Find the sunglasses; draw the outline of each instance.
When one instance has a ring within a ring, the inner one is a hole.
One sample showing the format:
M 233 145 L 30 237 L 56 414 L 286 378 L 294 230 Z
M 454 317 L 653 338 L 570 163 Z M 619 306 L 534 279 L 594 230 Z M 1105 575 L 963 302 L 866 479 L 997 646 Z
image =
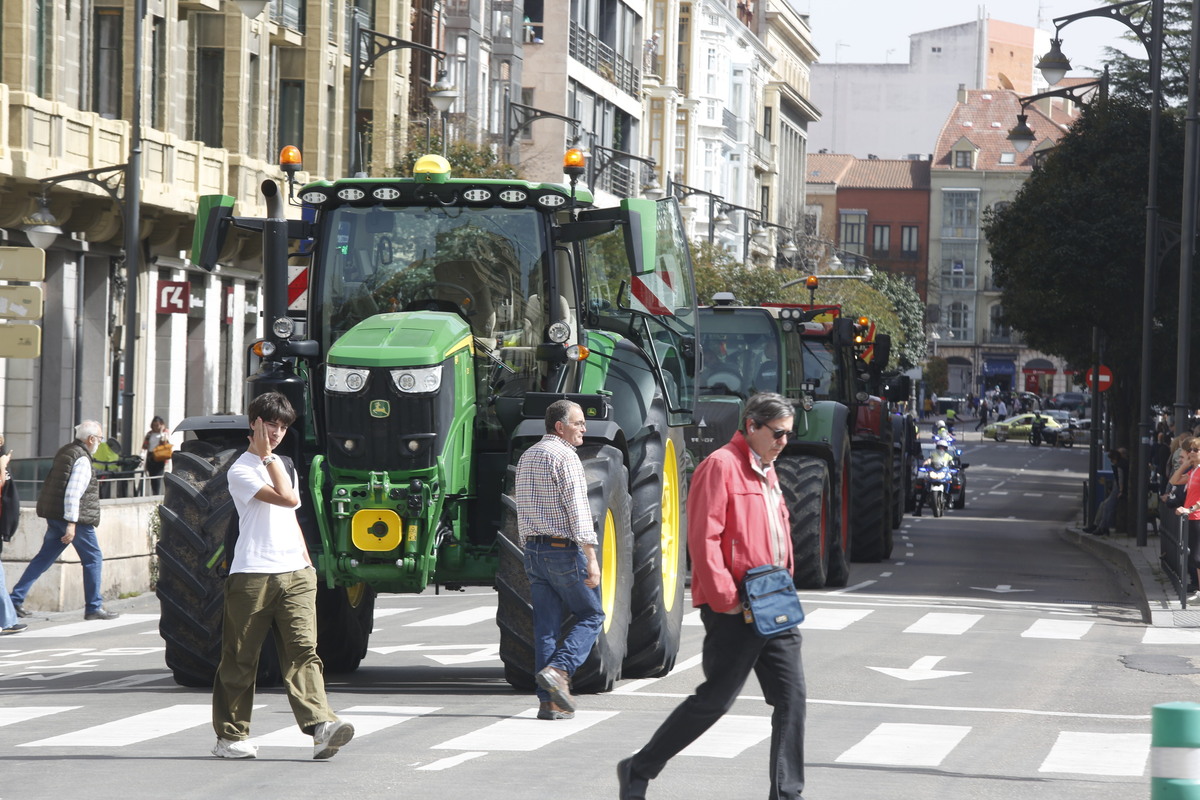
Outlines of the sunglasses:
M 765 425 L 758 425 L 759 428 L 766 428 L 772 432 L 772 435 L 775 440 L 780 440 L 792 432 L 788 429 L 775 429 Z

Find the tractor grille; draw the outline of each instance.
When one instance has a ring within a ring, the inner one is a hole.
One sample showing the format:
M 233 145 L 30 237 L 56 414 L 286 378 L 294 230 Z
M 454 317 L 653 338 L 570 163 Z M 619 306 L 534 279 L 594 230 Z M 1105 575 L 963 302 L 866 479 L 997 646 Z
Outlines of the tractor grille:
M 366 389 L 357 394 L 325 393 L 327 442 L 328 459 L 333 467 L 353 470 L 404 471 L 427 469 L 434 466 L 453 415 L 454 379 L 452 370 L 446 369 L 440 391 L 428 394 L 406 394 L 395 388 L 387 368 L 372 369 Z

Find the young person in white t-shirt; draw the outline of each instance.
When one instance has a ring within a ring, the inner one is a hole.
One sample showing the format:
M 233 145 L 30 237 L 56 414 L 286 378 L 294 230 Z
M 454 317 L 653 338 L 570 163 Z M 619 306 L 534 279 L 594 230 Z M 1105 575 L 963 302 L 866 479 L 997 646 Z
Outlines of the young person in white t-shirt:
M 329 707 L 325 691 L 322 664 L 316 652 L 316 577 L 296 514 L 301 501 L 294 467 L 273 453 L 297 415 L 284 395 L 272 392 L 255 397 L 249 405 L 250 445 L 228 471 L 228 486 L 239 517 L 239 533 L 225 586 L 222 653 L 213 688 L 213 723 L 218 739 L 212 753 L 219 758 L 254 758 L 258 749 L 248 741 L 258 663 L 263 641 L 274 627 L 283 680 L 295 719 L 303 732 L 314 737 L 314 759 L 329 759 L 355 735 L 352 724 L 338 720 Z

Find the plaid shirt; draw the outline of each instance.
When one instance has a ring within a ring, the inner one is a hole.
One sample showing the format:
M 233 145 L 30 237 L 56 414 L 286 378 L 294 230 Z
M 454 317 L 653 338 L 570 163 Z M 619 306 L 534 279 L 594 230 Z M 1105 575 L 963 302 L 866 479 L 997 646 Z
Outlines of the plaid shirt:
M 64 496 L 64 520 L 68 522 L 77 522 L 80 514 L 80 503 L 85 492 L 94 476 L 91 458 L 82 455 L 73 465 L 68 481 Z
M 581 544 L 598 544 L 588 501 L 586 477 L 575 447 L 555 434 L 547 434 L 523 454 L 518 463 L 516 475 L 516 503 L 518 511 L 518 527 L 521 545 L 531 536 L 552 536 L 572 539 Z

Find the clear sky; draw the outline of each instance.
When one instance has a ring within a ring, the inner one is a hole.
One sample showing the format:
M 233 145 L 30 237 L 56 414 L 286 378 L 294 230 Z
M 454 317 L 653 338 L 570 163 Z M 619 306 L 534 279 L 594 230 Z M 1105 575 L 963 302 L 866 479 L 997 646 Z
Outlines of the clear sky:
M 980 8 L 985 8 L 985 17 L 1054 31 L 1053 18 L 1105 6 L 1103 0 L 993 0 L 987 4 L 965 0 L 789 0 L 797 10 L 808 15 L 821 63 L 906 63 L 909 55 L 909 36 L 915 33 L 971 22 L 978 17 Z M 1139 55 L 1143 54 L 1140 44 L 1124 42 L 1120 37 L 1129 30 L 1117 21 L 1091 18 L 1071 23 L 1062 33 L 1063 50 L 1077 70 L 1083 67 L 1099 68 L 1105 45 Z

